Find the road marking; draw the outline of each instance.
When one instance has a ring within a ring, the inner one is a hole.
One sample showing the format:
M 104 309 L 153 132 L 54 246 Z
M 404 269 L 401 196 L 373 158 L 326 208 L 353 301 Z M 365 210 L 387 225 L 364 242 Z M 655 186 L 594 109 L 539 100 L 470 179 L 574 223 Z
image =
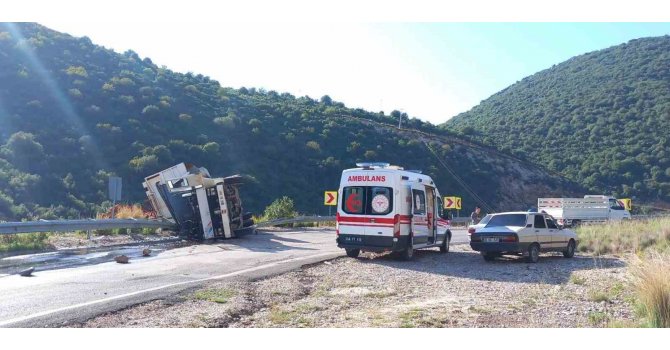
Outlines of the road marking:
M 60 312 L 98 304 L 138 295 L 145 293 L 182 285 L 190 284 L 208 281 L 230 277 L 271 267 L 297 261 L 320 257 L 329 256 L 337 257 L 340 254 L 333 252 L 328 253 L 324 253 L 284 260 L 232 272 L 226 274 L 209 277 L 195 280 L 178 282 L 128 293 L 101 299 L 91 301 L 40 312 L 3 321 L 0 321 L 0 327 L 4 327 L 10 324 L 29 320 L 35 318 L 44 316 Z

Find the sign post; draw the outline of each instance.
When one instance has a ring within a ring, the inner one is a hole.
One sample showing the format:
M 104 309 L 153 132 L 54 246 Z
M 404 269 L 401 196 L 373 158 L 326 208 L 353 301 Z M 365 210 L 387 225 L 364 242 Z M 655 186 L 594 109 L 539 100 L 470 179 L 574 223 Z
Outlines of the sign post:
M 122 185 L 122 177 L 109 177 L 109 199 L 113 202 L 111 219 L 115 218 L 115 207 L 116 201 L 121 201 Z
M 336 206 L 337 204 L 338 191 L 325 191 L 324 194 L 324 205 L 328 206 L 329 210 L 329 216 L 331 216 L 331 210 L 332 206 Z

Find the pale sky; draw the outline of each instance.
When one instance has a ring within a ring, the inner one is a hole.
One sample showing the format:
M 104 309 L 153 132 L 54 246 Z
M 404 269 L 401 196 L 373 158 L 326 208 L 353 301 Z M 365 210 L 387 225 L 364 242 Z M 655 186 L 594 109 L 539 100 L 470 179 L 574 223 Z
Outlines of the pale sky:
M 350 107 L 358 107 L 376 112 L 382 110 L 388 114 L 396 108 L 414 117 L 437 124 L 471 108 L 494 93 L 525 77 L 576 55 L 622 43 L 635 38 L 670 34 L 670 23 L 620 24 L 596 23 L 573 24 L 567 23 L 497 23 L 417 23 L 375 24 L 337 23 L 192 23 L 176 22 L 148 23 L 47 21 L 39 22 L 53 29 L 77 36 L 88 36 L 94 43 L 122 52 L 129 49 L 177 72 L 191 72 L 209 76 L 230 87 L 253 87 L 319 98 L 326 94 Z

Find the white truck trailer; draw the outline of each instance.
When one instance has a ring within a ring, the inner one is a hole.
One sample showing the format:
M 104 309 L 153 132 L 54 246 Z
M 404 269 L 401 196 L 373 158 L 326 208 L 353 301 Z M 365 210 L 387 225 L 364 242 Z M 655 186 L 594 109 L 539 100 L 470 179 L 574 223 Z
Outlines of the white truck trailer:
M 559 225 L 568 227 L 577 225 L 581 223 L 593 223 L 598 222 L 628 220 L 631 219 L 631 214 L 625 207 L 622 202 L 613 197 L 601 195 L 585 195 L 584 198 L 538 198 L 538 211 L 547 213 L 556 219 Z

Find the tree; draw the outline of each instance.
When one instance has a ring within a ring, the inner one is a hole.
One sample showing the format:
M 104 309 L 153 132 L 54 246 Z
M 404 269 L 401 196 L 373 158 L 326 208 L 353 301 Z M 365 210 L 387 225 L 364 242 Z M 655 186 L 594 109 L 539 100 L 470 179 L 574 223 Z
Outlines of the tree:
M 272 202 L 264 211 L 263 218 L 269 220 L 273 220 L 283 218 L 291 218 L 297 216 L 297 212 L 294 207 L 294 203 L 292 199 L 287 196 L 282 197 Z
M 332 100 L 330 96 L 326 95 L 325 95 L 321 97 L 320 102 L 325 105 L 330 106 L 332 104 Z

